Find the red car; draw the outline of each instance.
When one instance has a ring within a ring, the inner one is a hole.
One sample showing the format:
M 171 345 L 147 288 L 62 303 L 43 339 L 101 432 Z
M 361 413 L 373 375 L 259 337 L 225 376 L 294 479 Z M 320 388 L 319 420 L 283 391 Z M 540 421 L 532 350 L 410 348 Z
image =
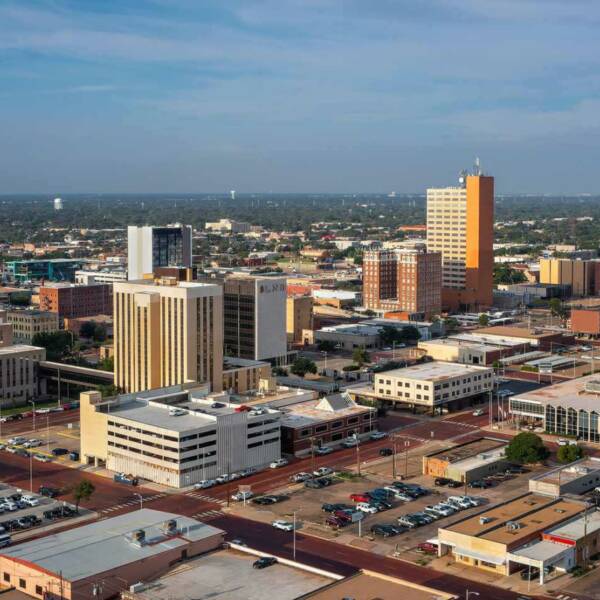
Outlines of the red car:
M 351 517 L 345 511 L 341 510 L 337 510 L 332 514 L 338 519 L 347 522 L 351 522 Z
M 329 526 L 336 529 L 339 528 L 344 527 L 347 523 L 347 522 L 338 518 L 334 516 L 330 516 L 326 518 L 325 523 Z
M 429 542 L 423 542 L 418 544 L 417 548 L 417 552 L 419 552 L 429 554 L 437 554 L 438 550 L 438 549 L 437 545 Z
M 356 493 L 350 495 L 350 499 L 355 502 L 369 502 L 371 501 L 371 497 L 366 493 Z

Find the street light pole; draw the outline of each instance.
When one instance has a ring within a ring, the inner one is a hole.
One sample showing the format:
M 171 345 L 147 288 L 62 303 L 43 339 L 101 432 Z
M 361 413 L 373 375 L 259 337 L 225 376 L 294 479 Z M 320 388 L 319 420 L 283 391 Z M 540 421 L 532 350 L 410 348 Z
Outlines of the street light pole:
M 480 594 L 479 593 L 474 591 L 470 591 L 467 589 L 465 593 L 465 600 L 469 600 L 469 597 L 472 596 L 480 596 Z
M 32 421 L 33 428 L 34 433 L 36 429 L 36 415 L 35 400 L 30 400 L 29 402 L 31 403 L 33 407 L 32 417 L 33 423 Z
M 137 496 L 139 498 L 140 504 L 140 510 L 144 509 L 143 508 L 143 497 L 142 495 L 138 493 L 134 493 L 134 496 Z
M 30 471 L 30 490 L 32 494 L 33 492 L 33 483 L 32 468 L 33 462 L 32 464 L 33 455 L 30 451 L 29 453 Z
M 409 439 L 404 441 L 405 451 L 405 479 L 409 478 L 408 477 L 408 448 L 410 447 L 410 443 Z
M 293 559 L 295 562 L 296 558 L 296 511 L 294 511 L 293 514 Z
M 357 437 L 356 453 L 357 463 L 357 472 L 358 476 L 361 476 L 360 461 L 360 451 L 358 439 Z
M 396 462 L 397 442 L 395 438 L 393 440 L 393 446 L 392 465 L 392 469 L 393 479 L 396 479 L 397 475 Z

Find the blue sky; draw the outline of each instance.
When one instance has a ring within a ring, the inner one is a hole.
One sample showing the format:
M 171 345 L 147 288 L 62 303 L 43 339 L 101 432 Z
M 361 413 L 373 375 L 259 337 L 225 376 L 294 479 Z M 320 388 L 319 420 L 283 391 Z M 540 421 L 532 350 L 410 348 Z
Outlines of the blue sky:
M 600 192 L 597 174 L 600 157 L 600 2 L 593 0 L 183 0 L 0 0 L 0 192 L 96 192 L 229 191 L 422 191 L 426 186 L 453 183 L 458 170 L 480 155 L 484 168 L 496 176 L 499 192 Z

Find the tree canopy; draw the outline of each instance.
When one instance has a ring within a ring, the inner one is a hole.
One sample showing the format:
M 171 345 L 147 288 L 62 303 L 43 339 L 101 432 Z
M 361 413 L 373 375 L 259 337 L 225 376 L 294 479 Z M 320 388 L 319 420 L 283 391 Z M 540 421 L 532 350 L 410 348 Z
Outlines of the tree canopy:
M 570 444 L 558 447 L 557 456 L 558 461 L 564 464 L 572 462 L 577 460 L 583 457 L 583 449 L 581 446 L 574 444 Z
M 53 332 L 41 332 L 34 335 L 32 339 L 32 345 L 46 348 L 46 358 L 50 361 L 61 361 L 65 356 L 71 350 L 73 337 L 70 332 L 63 330 Z
M 370 358 L 369 354 L 363 346 L 359 348 L 355 348 L 352 355 L 353 362 L 356 363 L 360 368 L 366 363 L 370 362 Z
M 513 437 L 507 446 L 506 451 L 507 458 L 512 461 L 526 464 L 539 462 L 545 459 L 549 455 L 549 451 L 545 446 L 542 439 L 536 434 L 529 432 L 522 432 Z
M 89 480 L 83 479 L 73 488 L 73 496 L 75 500 L 76 506 L 76 510 L 78 511 L 80 503 L 83 501 L 87 501 L 91 497 L 95 490 L 95 487 Z
M 317 367 L 315 363 L 311 360 L 304 357 L 300 357 L 295 360 L 290 369 L 291 373 L 303 377 L 308 373 L 315 374 L 317 373 Z

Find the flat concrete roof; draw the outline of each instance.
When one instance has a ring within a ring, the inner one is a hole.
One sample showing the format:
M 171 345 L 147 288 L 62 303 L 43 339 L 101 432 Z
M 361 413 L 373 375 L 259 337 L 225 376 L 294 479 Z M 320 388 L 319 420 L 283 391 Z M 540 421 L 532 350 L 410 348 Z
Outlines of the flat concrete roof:
M 546 561 L 553 558 L 558 555 L 563 553 L 569 548 L 565 545 L 547 540 L 540 540 L 529 546 L 513 551 L 512 554 L 516 556 L 539 561 Z
M 426 381 L 434 381 L 443 380 L 447 378 L 457 377 L 482 372 L 491 371 L 491 368 L 477 366 L 467 365 L 460 363 L 435 361 L 417 365 L 385 371 L 376 375 L 379 378 L 388 376 L 407 379 L 412 379 Z
M 465 348 L 486 352 L 498 351 L 502 349 L 502 346 L 491 344 L 482 343 L 482 342 L 474 340 L 466 340 L 454 338 L 445 338 L 439 339 L 432 339 L 434 340 L 421 341 L 417 344 L 419 348 L 427 349 L 429 347 L 442 347 Z
M 43 350 L 43 348 L 29 345 L 20 344 L 16 344 L 10 346 L 0 347 L 0 355 L 6 354 L 9 355 L 15 353 L 23 352 L 38 351 Z
M 600 458 L 588 457 L 570 464 L 559 467 L 533 477 L 532 479 L 538 481 L 546 483 L 564 485 L 578 479 L 588 477 L 593 473 L 597 475 L 600 470 Z
M 457 340 L 465 342 L 484 344 L 491 344 L 496 346 L 512 348 L 523 345 L 524 342 L 506 337 L 500 337 L 493 335 L 479 333 L 479 329 L 477 333 L 463 333 L 452 335 L 447 339 Z
M 505 445 L 487 451 L 454 463 L 453 466 L 465 472 L 471 471 L 484 465 L 495 463 L 504 459 L 505 461 Z
M 486 437 L 482 437 L 460 444 L 433 452 L 427 455 L 427 458 L 435 458 L 446 461 L 451 464 L 471 458 L 483 452 L 506 446 L 506 441 Z
M 595 374 L 568 380 L 549 386 L 544 387 L 517 395 L 511 397 L 511 404 L 513 400 L 534 402 L 544 405 L 549 404 L 556 407 L 560 406 L 564 407 L 573 408 L 577 410 L 584 410 L 600 412 L 600 393 L 586 392 L 585 387 L 588 382 L 600 381 L 600 374 Z
M 339 600 L 343 599 L 362 600 L 397 600 L 401 598 L 405 600 L 450 600 L 457 597 L 455 595 L 400 579 L 390 577 L 377 573 L 364 571 L 331 584 L 325 588 L 301 597 L 299 600 Z
M 321 399 L 312 400 L 295 404 L 282 408 L 283 413 L 281 421 L 281 425 L 293 428 L 298 428 L 313 425 L 317 423 L 359 414 L 368 412 L 369 408 L 365 406 L 358 405 L 350 400 L 339 401 L 343 396 L 339 394 Z
M 486 327 L 475 330 L 474 334 L 480 334 L 507 337 L 513 337 L 537 340 L 545 338 L 554 337 L 561 334 L 554 332 L 547 332 L 531 330 L 526 327 L 510 326 L 496 326 L 492 327 Z
M 594 508 L 587 511 L 587 517 L 585 514 L 576 519 L 559 525 L 545 533 L 562 538 L 575 541 L 600 529 L 600 512 Z
M 61 573 L 63 578 L 70 581 L 75 581 L 118 568 L 124 565 L 147 559 L 177 547 L 184 547 L 193 542 L 201 540 L 224 533 L 224 531 L 182 515 L 149 509 L 142 509 L 105 520 L 99 521 L 4 549 L 0 555 L 26 562 L 57 575 Z M 168 536 L 162 532 L 162 524 L 171 519 L 176 519 L 178 531 L 177 536 Z M 145 531 L 147 543 L 141 546 L 132 542 L 132 533 L 141 529 Z
M 271 597 L 281 600 L 293 600 L 297 598 L 329 584 L 332 580 L 326 577 L 279 564 L 260 570 L 253 569 L 252 564 L 258 557 L 233 550 L 222 550 L 196 558 L 176 567 L 169 573 L 150 583 L 147 590 L 139 593 L 140 600 L 188 600 L 192 598 L 213 598 L 221 600 L 262 600 Z
M 581 513 L 584 508 L 582 504 L 530 493 L 507 502 L 493 507 L 474 516 L 465 519 L 445 528 L 449 531 L 511 546 L 535 533 L 540 533 L 557 524 Z M 509 530 L 506 526 L 507 522 L 514 522 L 519 523 L 519 529 Z M 482 519 L 490 519 L 482 523 Z

